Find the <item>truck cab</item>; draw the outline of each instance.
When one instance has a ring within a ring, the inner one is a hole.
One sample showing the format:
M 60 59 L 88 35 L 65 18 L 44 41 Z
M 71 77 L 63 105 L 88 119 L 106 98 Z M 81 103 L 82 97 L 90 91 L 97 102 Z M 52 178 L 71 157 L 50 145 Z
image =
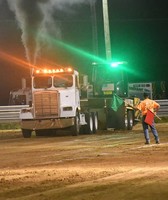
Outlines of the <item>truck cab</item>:
M 91 80 L 93 87 L 93 96 L 97 96 L 102 97 L 109 96 L 109 97 L 113 95 L 113 93 L 115 93 L 119 96 L 122 97 L 126 97 L 127 95 L 127 76 L 125 72 L 122 67 L 111 67 L 111 65 L 106 63 L 105 64 L 101 64 L 93 63 L 92 66 L 92 80 Z
M 32 106 L 26 109 L 22 109 L 20 115 L 22 132 L 24 137 L 30 137 L 33 130 L 39 135 L 42 131 L 50 129 L 56 129 L 70 127 L 74 127 L 74 134 L 77 134 L 79 131 L 79 120 L 80 100 L 79 89 L 78 72 L 69 67 L 65 68 L 43 69 L 32 69 L 32 79 L 31 77 L 32 83 Z
M 49 116 L 62 117 L 72 117 L 76 115 L 76 111 L 80 108 L 79 89 L 78 73 L 77 71 L 73 71 L 72 68 L 66 68 L 63 72 L 63 68 L 61 68 L 61 69 L 53 71 L 46 71 L 48 70 L 40 71 L 42 70 L 37 70 L 33 72 L 32 81 L 32 89 L 33 99 L 32 99 L 34 104 L 33 109 L 34 117 L 38 118 L 40 117 L 45 118 Z

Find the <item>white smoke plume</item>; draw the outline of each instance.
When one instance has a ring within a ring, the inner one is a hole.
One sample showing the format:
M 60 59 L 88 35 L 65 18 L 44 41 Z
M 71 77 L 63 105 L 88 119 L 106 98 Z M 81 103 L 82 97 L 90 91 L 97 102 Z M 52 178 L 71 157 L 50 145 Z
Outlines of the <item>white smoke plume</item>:
M 16 19 L 20 28 L 22 32 L 22 41 L 25 49 L 26 55 L 27 60 L 32 64 L 36 64 L 36 60 L 38 56 L 43 45 L 46 45 L 47 41 L 46 42 L 42 36 L 43 35 L 51 35 L 60 39 L 61 35 L 60 27 L 58 23 L 54 21 L 53 17 L 53 13 L 57 10 L 64 10 L 68 7 L 72 8 L 74 4 L 78 4 L 95 2 L 97 0 L 7 0 L 9 7 L 15 14 Z
M 9 4 L 11 10 L 15 13 L 16 19 L 20 28 L 22 31 L 22 41 L 25 48 L 26 54 L 27 60 L 28 58 L 29 63 L 34 64 L 35 64 L 35 57 L 37 53 L 38 49 L 37 43 L 39 31 L 41 28 L 44 17 L 44 15 L 38 4 L 40 3 L 44 3 L 47 1 L 37 0 L 12 0 L 8 0 L 8 4 Z

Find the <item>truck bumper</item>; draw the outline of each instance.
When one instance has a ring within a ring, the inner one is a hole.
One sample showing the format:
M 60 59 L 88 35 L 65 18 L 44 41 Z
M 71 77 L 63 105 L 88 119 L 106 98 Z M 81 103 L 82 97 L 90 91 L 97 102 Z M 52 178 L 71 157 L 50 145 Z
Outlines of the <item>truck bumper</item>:
M 63 118 L 61 119 L 46 119 L 30 120 L 22 120 L 21 123 L 21 127 L 22 129 L 35 130 L 52 129 L 60 129 L 69 127 L 74 125 L 74 118 Z

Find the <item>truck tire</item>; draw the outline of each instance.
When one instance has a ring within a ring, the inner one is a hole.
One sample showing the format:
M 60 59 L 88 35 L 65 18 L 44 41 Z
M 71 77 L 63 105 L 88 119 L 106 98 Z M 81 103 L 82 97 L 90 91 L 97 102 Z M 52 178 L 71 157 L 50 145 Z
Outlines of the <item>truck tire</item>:
M 22 129 L 22 134 L 24 138 L 30 138 L 32 133 L 32 131 L 27 129 Z
M 96 133 L 98 129 L 98 114 L 99 113 L 95 112 L 90 113 L 92 114 L 93 126 L 93 133 Z
M 93 120 L 92 113 L 86 113 L 86 121 L 87 125 L 86 126 L 85 133 L 90 134 L 94 133 L 93 132 L 93 129 L 94 125 L 93 124 Z
M 80 113 L 76 112 L 76 116 L 74 118 L 74 124 L 71 128 L 72 137 L 73 136 L 78 136 L 80 131 L 80 125 L 79 114 Z
M 133 111 L 132 110 L 128 110 L 127 113 L 127 124 L 128 122 L 127 126 L 127 130 L 132 130 L 134 123 L 133 115 Z

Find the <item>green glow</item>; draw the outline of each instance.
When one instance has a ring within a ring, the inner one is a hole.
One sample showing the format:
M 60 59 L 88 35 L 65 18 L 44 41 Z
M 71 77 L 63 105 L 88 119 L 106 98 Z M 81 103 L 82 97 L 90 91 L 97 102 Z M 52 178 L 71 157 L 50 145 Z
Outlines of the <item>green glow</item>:
M 92 63 L 92 66 L 103 66 L 103 64 L 105 68 L 114 69 L 118 67 L 119 67 L 119 69 L 124 71 L 128 73 L 133 75 L 134 76 L 140 77 L 141 76 L 138 71 L 133 69 L 134 68 L 130 68 L 129 64 L 125 61 L 117 61 L 121 59 L 111 59 L 114 60 L 110 62 L 105 59 L 102 58 L 88 52 L 83 50 L 83 49 L 78 48 L 73 45 L 72 45 L 61 40 L 56 39 L 48 36 L 42 36 L 44 37 L 48 40 L 50 40 L 50 42 L 56 46 L 67 50 L 71 53 L 75 54 L 77 56 L 81 56 L 91 60 L 95 62 Z
M 103 63 L 101 64 L 108 64 L 108 62 L 104 59 L 100 57 L 94 55 L 88 52 L 74 46 L 64 42 L 60 40 L 52 39 L 53 43 L 58 46 L 60 46 L 70 51 L 70 52 L 74 52 L 73 53 L 78 55 L 81 56 L 94 60 L 98 63 L 95 64 Z
M 119 66 L 118 63 L 114 62 L 116 63 L 111 63 L 111 67 L 113 67 L 114 68 Z
M 114 62 L 110 63 L 110 66 L 114 68 L 119 67 L 121 65 L 127 64 L 127 62 L 125 61 L 117 61 L 119 62 Z

